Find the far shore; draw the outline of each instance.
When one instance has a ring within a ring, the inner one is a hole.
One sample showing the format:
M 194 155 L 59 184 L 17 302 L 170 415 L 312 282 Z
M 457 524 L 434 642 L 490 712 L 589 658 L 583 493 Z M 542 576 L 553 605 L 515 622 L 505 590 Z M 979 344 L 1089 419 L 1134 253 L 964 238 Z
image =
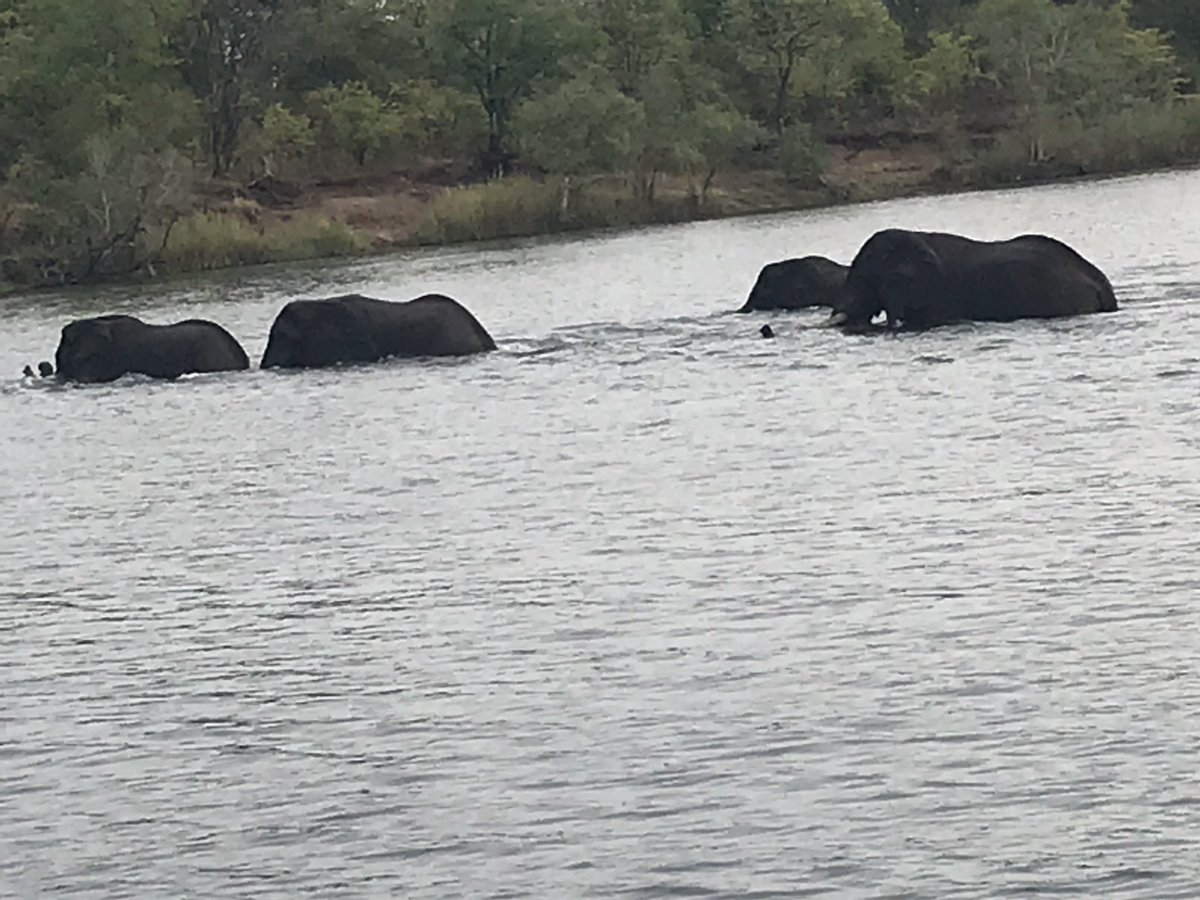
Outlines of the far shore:
M 132 284 L 158 281 L 166 277 L 302 259 L 359 259 L 422 246 L 448 246 L 496 239 L 621 230 L 651 225 L 801 211 L 886 200 L 1087 181 L 1195 168 L 1192 159 L 1170 167 L 1087 172 L 1051 164 L 1028 166 L 1005 178 L 980 178 L 950 171 L 939 153 L 930 146 L 913 143 L 856 150 L 831 144 L 829 165 L 818 187 L 797 187 L 773 169 L 718 172 L 702 202 L 698 201 L 695 183 L 679 177 L 661 180 L 654 204 L 608 221 L 581 216 L 565 221 L 515 215 L 484 223 L 467 232 L 447 230 L 430 235 L 431 213 L 447 192 L 480 189 L 400 174 L 366 176 L 318 184 L 290 185 L 286 197 L 233 182 L 207 184 L 199 195 L 198 209 L 253 231 L 266 243 L 297 222 L 308 220 L 330 222 L 355 233 L 353 245 L 332 247 L 328 253 L 265 255 L 241 262 L 234 253 L 184 266 L 150 265 L 122 277 L 104 279 L 105 284 Z M 612 175 L 606 180 L 591 180 L 592 188 L 624 197 L 625 183 Z M 10 286 L 0 284 L 0 291 L 26 293 L 57 286 L 53 284 Z

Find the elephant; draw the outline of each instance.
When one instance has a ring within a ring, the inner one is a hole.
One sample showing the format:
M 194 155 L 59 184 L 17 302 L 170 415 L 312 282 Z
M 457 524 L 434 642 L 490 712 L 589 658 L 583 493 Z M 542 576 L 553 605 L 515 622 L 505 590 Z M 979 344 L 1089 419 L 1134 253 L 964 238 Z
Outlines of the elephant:
M 495 341 L 474 316 L 456 300 L 440 294 L 426 294 L 405 302 L 374 299 L 356 293 L 321 299 L 294 300 L 286 304 L 274 320 L 261 363 L 261 368 L 320 368 L 345 363 L 375 362 L 389 357 L 460 356 L 496 350 Z
M 919 330 L 960 321 L 1010 321 L 1028 318 L 1049 318 L 1115 311 L 1119 307 L 1112 286 L 1103 272 L 1073 249 L 1055 238 L 1029 233 L 1005 240 L 982 241 L 947 233 L 885 229 L 874 233 L 856 254 L 847 276 L 844 300 L 834 309 L 829 322 L 852 331 L 870 330 L 872 317 L 884 311 L 889 329 Z
M 808 256 L 770 263 L 762 268 L 746 302 L 737 312 L 746 313 L 757 310 L 791 310 L 824 306 L 836 307 L 841 298 L 849 268 L 823 256 Z
M 63 380 L 87 383 L 110 382 L 128 373 L 137 373 L 157 378 L 174 379 L 184 374 L 249 369 L 249 360 L 245 351 L 235 338 L 221 326 L 211 321 L 192 319 L 165 325 L 149 324 L 129 315 L 105 315 L 71 322 L 63 328 L 55 360 L 58 377 Z

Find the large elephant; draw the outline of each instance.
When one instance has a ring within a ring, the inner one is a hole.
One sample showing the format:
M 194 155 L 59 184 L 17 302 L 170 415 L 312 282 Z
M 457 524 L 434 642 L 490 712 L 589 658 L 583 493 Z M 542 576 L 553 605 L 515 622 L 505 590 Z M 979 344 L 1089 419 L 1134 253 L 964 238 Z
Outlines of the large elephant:
M 835 309 L 830 322 L 855 330 L 870 328 L 870 319 L 883 311 L 891 328 L 922 329 L 964 320 L 1009 321 L 1026 318 L 1048 318 L 1114 311 L 1119 307 L 1112 287 L 1106 275 L 1066 244 L 1047 236 L 1028 234 L 1002 241 L 980 241 L 952 234 L 891 229 L 876 232 L 858 252 L 848 272 L 844 302 Z
M 767 264 L 762 268 L 745 304 L 737 312 L 744 313 L 759 310 L 791 310 L 824 306 L 837 308 L 841 300 L 849 268 L 827 258 L 819 256 L 800 257 Z
M 149 324 L 129 315 L 107 315 L 73 321 L 63 328 L 55 359 L 58 377 L 65 380 L 91 383 L 112 381 L 130 372 L 159 378 L 174 379 L 184 374 L 248 369 L 249 362 L 246 352 L 232 335 L 218 324 L 204 320 L 194 319 L 166 325 Z
M 427 294 L 405 302 L 389 301 L 351 294 L 324 299 L 293 301 L 284 306 L 273 323 L 261 364 L 262 368 L 314 368 L 346 363 L 373 362 L 390 357 L 459 356 L 494 350 L 497 346 L 491 336 L 468 310 L 452 298 L 437 294 Z

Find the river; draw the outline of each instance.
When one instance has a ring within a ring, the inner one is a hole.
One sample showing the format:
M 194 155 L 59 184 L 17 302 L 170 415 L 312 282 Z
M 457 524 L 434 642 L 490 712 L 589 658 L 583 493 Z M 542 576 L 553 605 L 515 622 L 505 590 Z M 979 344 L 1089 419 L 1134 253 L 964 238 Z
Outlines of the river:
M 0 897 L 974 897 L 1031 894 L 1160 898 L 1194 896 L 1200 880 L 1200 321 L 1200 171 L 912 200 L 592 236 L 417 252 L 343 265 L 278 266 L 145 287 L 75 290 L 0 300 Z M 1032 230 L 1064 238 L 1110 274 L 1122 311 L 1063 321 L 960 325 L 913 336 L 851 337 L 816 327 L 824 313 L 734 316 L 763 262 L 816 252 L 845 262 L 878 227 L 934 228 L 994 239 Z M 71 388 L 21 380 L 21 366 L 51 356 L 69 318 L 123 310 L 157 322 L 198 315 L 226 324 L 258 362 L 274 315 L 286 300 L 353 290 L 400 300 L 437 290 L 460 298 L 497 337 L 499 352 L 462 362 L 408 362 L 317 372 L 249 372 Z

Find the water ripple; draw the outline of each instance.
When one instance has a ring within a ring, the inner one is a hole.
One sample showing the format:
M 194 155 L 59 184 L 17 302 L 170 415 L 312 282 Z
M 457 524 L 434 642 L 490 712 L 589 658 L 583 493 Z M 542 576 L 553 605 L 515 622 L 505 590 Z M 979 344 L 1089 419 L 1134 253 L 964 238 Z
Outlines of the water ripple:
M 518 241 L 302 269 L 279 267 L 157 287 L 52 293 L 6 302 L 0 348 L 0 440 L 0 894 L 16 896 L 792 897 L 1191 896 L 1200 877 L 1197 688 L 1196 534 L 1200 532 L 1200 403 L 1193 395 L 1198 323 L 1183 310 L 1200 292 L 1194 220 L 1200 175 L 1180 173 L 1057 188 L 927 199 L 555 241 Z M 987 238 L 1041 230 L 1070 240 L 1110 272 L 1126 307 L 1120 314 L 1059 322 L 961 325 L 925 334 L 847 337 L 821 327 L 825 313 L 734 315 L 763 262 L 805 251 L 847 260 L 871 229 L 888 225 L 961 230 Z M 258 355 L 274 312 L 289 298 L 354 289 L 402 299 L 428 286 L 460 296 L 498 336 L 502 350 L 483 358 L 280 374 L 261 371 L 73 388 L 15 377 L 24 363 L 49 356 L 65 317 L 107 311 L 220 318 Z

